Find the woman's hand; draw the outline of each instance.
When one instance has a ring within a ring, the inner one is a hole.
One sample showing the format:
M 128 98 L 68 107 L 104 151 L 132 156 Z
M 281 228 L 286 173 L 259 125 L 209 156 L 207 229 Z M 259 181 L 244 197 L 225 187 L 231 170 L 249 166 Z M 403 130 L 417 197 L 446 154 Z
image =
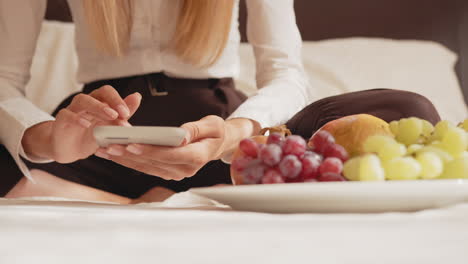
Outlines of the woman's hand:
M 137 93 L 128 96 L 123 100 L 116 90 L 110 86 L 106 85 L 94 91 L 88 95 L 84 94 L 79 94 L 74 97 L 70 105 L 58 112 L 55 121 L 44 122 L 34 126 L 26 130 L 22 142 L 25 152 L 30 155 L 43 158 L 52 159 L 61 163 L 68 163 L 85 158 L 95 153 L 98 148 L 93 135 L 93 127 L 97 125 L 129 125 L 127 121 L 135 112 L 139 107 L 141 99 L 141 95 Z
M 103 158 L 109 159 L 124 166 L 152 175 L 160 177 L 167 180 L 180 180 L 195 175 L 197 171 L 210 161 L 218 159 L 226 153 L 235 149 L 239 141 L 244 138 L 256 133 L 261 129 L 257 122 L 247 119 L 236 119 L 225 121 L 221 118 L 217 116 L 208 116 L 198 121 L 187 123 L 181 126 L 183 128 L 187 130 L 187 135 L 181 147 L 167 147 L 137 144 L 132 144 L 127 146 L 117 145 L 112 145 L 105 149 L 99 149 L 96 155 Z

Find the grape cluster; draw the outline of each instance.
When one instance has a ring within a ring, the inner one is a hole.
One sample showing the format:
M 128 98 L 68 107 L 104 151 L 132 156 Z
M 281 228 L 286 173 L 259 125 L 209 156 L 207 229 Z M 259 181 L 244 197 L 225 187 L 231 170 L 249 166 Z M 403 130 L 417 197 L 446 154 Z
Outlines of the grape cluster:
M 278 133 L 273 133 L 269 135 L 265 144 L 261 144 L 250 138 L 245 139 L 240 142 L 239 147 L 244 154 L 233 160 L 231 165 L 234 170 L 242 175 L 244 184 L 268 184 L 298 182 L 333 181 L 345 181 L 346 179 L 342 176 L 343 164 L 348 158 L 346 150 L 341 146 L 335 143 L 333 136 L 329 133 L 325 131 L 320 131 L 311 138 L 313 148 L 308 147 L 306 142 L 301 136 L 295 135 L 285 137 Z
M 364 150 L 367 154 L 350 159 L 344 166 L 344 176 L 350 180 L 369 181 L 392 180 L 405 180 L 451 178 L 468 178 L 468 119 L 461 123 L 458 127 L 448 121 L 441 121 L 434 126 L 426 120 L 412 117 L 390 122 L 390 128 L 395 137 L 377 135 L 369 137 L 364 143 Z

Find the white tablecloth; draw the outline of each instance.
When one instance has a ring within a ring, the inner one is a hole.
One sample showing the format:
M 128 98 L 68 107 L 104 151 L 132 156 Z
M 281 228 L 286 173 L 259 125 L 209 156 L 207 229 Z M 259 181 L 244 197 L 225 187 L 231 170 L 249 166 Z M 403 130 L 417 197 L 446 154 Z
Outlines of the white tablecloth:
M 128 206 L 42 199 L 38 200 L 16 200 L 0 199 L 0 263 L 360 263 L 422 263 L 426 264 L 455 263 L 468 263 L 468 204 L 460 204 L 452 207 L 411 213 L 361 214 L 292 214 L 288 215 L 236 212 L 186 192 L 172 197 L 167 202 Z

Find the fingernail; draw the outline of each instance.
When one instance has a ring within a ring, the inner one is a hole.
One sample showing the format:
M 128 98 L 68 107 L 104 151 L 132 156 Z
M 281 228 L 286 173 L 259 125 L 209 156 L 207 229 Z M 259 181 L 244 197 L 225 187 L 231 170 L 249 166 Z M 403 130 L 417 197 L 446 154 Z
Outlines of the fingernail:
M 126 127 L 132 127 L 132 125 L 127 121 L 121 120 L 121 121 L 117 123 L 120 125 Z
M 110 159 L 110 156 L 106 153 L 100 150 L 98 150 L 95 154 L 95 156 L 105 159 Z
M 81 126 L 85 128 L 89 128 L 92 124 L 91 122 L 83 118 L 80 118 L 79 121 L 78 121 Z
M 124 153 L 120 150 L 112 147 L 110 147 L 107 149 L 107 153 L 114 156 L 122 156 L 123 154 Z
M 143 153 L 142 149 L 135 145 L 130 145 L 128 146 L 127 146 L 126 150 L 131 153 L 137 155 L 141 155 Z
M 130 114 L 129 110 L 126 106 L 122 105 L 118 105 L 117 108 L 118 111 L 123 118 L 127 118 Z
M 190 143 L 191 139 L 191 135 L 188 133 L 187 133 L 183 141 L 182 145 L 185 145 Z
M 138 92 L 137 92 L 133 94 L 137 94 L 140 100 L 141 98 L 142 100 L 142 95 Z
M 109 107 L 106 107 L 105 106 L 104 111 L 110 118 L 115 119 L 116 119 L 119 115 L 116 111 Z

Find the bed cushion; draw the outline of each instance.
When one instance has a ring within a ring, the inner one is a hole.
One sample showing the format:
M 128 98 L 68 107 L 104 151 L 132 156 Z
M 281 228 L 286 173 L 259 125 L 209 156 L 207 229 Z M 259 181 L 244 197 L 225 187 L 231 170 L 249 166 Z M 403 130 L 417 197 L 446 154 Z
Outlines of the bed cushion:
M 303 58 L 304 66 L 314 92 L 314 100 L 342 93 L 377 88 L 392 88 L 410 91 L 422 94 L 431 100 L 439 111 L 442 118 L 457 122 L 467 117 L 467 110 L 454 68 L 457 59 L 456 54 L 438 43 L 427 41 L 416 41 L 368 38 L 346 38 L 303 43 Z M 250 95 L 255 93 L 255 66 L 252 49 L 245 43 L 241 48 L 241 73 L 237 81 L 237 87 Z

